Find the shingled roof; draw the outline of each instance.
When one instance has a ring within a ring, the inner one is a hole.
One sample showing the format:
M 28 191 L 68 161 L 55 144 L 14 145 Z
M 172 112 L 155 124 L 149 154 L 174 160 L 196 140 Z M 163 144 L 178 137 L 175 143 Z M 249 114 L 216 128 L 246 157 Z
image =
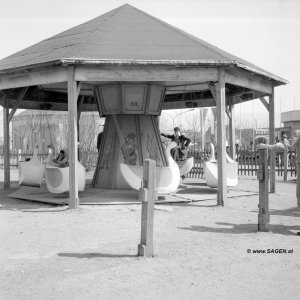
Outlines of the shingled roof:
M 129 5 L 126 4 L 98 17 L 40 42 L 8 57 L 0 60 L 0 72 L 4 73 L 10 70 L 53 64 L 63 64 L 67 62 L 99 64 L 103 63 L 144 64 L 166 64 L 171 65 L 175 64 L 216 65 L 234 65 L 268 77 L 285 84 L 286 81 L 246 61 L 220 49 L 206 42 L 168 24 Z

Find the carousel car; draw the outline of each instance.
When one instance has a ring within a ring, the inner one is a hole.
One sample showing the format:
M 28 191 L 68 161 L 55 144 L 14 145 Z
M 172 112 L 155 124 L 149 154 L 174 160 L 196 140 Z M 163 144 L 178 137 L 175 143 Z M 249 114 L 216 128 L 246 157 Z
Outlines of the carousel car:
M 34 153 L 32 159 L 28 161 L 20 162 L 19 163 L 19 184 L 23 186 L 41 187 L 39 186 L 41 186 L 45 171 L 45 165 L 40 162 L 37 155 L 38 155 L 38 146 L 36 145 L 34 149 Z
M 174 141 L 168 144 L 165 150 L 168 163 L 168 167 L 156 167 L 156 186 L 158 194 L 165 194 L 174 192 L 177 190 L 180 183 L 180 174 L 179 167 L 172 157 L 170 151 L 178 145 Z M 133 189 L 138 190 L 141 188 L 143 179 L 143 166 L 139 166 L 129 165 L 121 163 L 120 168 L 121 173 L 123 177 L 129 186 Z
M 214 146 L 211 142 L 210 145 L 211 150 L 210 154 L 210 157 L 208 161 L 204 163 L 204 174 L 207 185 L 211 187 L 218 187 L 218 163 L 216 159 L 215 160 Z M 238 183 L 238 163 L 230 158 L 226 152 L 226 180 L 227 186 L 236 186 Z
M 58 194 L 68 192 L 69 190 L 69 167 L 67 166 L 59 165 L 51 163 L 46 165 L 46 169 L 45 173 L 46 183 L 47 188 L 50 193 Z M 81 163 L 77 162 L 76 167 L 77 167 L 78 175 L 78 191 L 83 191 L 85 187 L 85 169 L 83 165 Z

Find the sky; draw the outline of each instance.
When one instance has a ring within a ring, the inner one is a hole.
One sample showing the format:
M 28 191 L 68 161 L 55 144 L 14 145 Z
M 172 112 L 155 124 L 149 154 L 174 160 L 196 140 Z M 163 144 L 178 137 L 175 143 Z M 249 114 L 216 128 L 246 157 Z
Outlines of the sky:
M 300 109 L 300 0 L 163 0 L 140 0 L 136 1 L 100 0 L 0 0 L 0 35 L 1 39 L 0 54 L 0 59 L 5 57 L 65 30 L 96 17 L 126 3 L 130 4 L 143 11 L 233 54 L 242 58 L 272 73 L 289 81 L 289 84 L 275 89 L 275 111 L 276 127 L 280 126 L 280 112 Z M 263 105 L 258 100 L 236 106 L 236 126 L 250 127 L 252 126 L 267 127 L 268 115 Z

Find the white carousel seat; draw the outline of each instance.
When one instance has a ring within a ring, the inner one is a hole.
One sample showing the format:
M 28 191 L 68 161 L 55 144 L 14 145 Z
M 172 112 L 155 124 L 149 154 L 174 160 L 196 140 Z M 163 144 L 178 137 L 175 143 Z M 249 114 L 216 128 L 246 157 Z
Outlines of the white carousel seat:
M 45 171 L 45 166 L 41 163 L 37 157 L 37 146 L 34 150 L 34 153 L 33 158 L 29 161 L 20 162 L 19 165 L 19 185 L 26 186 L 39 187 L 41 186 Z
M 211 155 L 208 161 L 204 163 L 204 174 L 207 185 L 211 187 L 218 187 L 218 163 L 216 159 L 215 161 L 214 154 L 214 147 L 211 143 L 210 145 L 211 149 Z M 227 153 L 226 154 L 226 182 L 227 186 L 236 186 L 238 183 L 238 163 L 233 160 L 229 157 Z
M 158 194 L 165 194 L 174 192 L 177 190 L 180 183 L 180 173 L 179 168 L 175 161 L 172 158 L 170 152 L 171 149 L 177 146 L 176 143 L 172 142 L 167 146 L 166 151 L 165 149 L 169 165 L 168 167 L 156 167 L 156 186 Z M 123 177 L 127 183 L 132 189 L 139 190 L 141 187 L 143 179 L 143 166 L 139 166 L 129 165 L 122 163 L 120 165 L 120 170 Z
M 190 157 L 190 158 L 183 160 L 175 162 L 178 164 L 180 172 L 180 176 L 184 176 L 188 173 L 190 172 L 194 165 L 194 157 Z
M 69 167 L 60 167 L 57 165 L 51 164 L 47 164 L 46 167 L 45 175 L 46 179 L 46 185 L 49 192 L 55 194 L 64 193 L 69 191 Z M 78 191 L 84 191 L 85 187 L 85 169 L 84 167 L 81 163 L 77 162 L 78 180 Z

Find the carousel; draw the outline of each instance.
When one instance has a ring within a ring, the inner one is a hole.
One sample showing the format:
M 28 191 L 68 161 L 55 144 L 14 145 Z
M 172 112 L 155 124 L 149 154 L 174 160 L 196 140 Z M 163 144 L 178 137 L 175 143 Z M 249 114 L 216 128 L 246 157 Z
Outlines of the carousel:
M 274 87 L 287 83 L 287 81 L 252 64 L 171 26 L 127 4 L 126 4 L 92 20 L 49 38 L 0 61 L 0 103 L 3 107 L 4 141 L 4 188 L 10 187 L 9 143 L 9 124 L 17 109 L 38 109 L 58 111 L 68 111 L 68 144 L 69 164 L 68 168 L 55 168 L 47 164 L 39 164 L 36 159 L 21 167 L 21 183 L 26 184 L 38 185 L 39 181 L 29 182 L 25 171 L 34 168 L 39 170 L 38 179 L 45 176 L 49 190 L 55 192 L 69 191 L 69 208 L 78 208 L 79 202 L 78 191 L 85 187 L 81 184 L 83 171 L 78 160 L 78 139 L 79 121 L 81 113 L 87 111 L 98 111 L 100 117 L 106 118 L 104 131 L 92 185 L 108 189 L 139 188 L 144 160 L 150 158 L 156 162 L 157 174 L 156 184 L 159 193 L 168 193 L 176 190 L 180 181 L 180 170 L 186 173 L 188 162 L 179 167 L 170 156 L 171 143 L 165 150 L 159 137 L 158 120 L 162 109 L 176 109 L 217 106 L 217 118 L 218 160 L 214 165 L 218 175 L 214 180 L 218 188 L 218 204 L 223 205 L 226 198 L 227 164 L 225 146 L 226 133 L 225 123 L 228 116 L 230 131 L 230 145 L 231 156 L 235 158 L 234 115 L 234 104 L 260 98 L 269 111 L 270 129 L 270 143 L 274 142 Z M 275 169 L 275 158 L 271 158 L 271 170 Z M 271 177 L 271 186 L 275 184 L 275 177 Z

